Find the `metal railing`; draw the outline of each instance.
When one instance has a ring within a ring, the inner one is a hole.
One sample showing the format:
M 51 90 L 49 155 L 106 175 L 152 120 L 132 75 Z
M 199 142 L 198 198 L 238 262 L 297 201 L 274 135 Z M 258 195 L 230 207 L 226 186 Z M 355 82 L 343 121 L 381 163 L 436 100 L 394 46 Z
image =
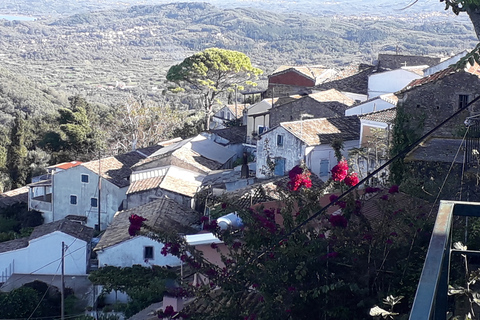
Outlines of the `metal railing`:
M 480 252 L 471 250 L 461 251 L 452 249 L 452 224 L 454 216 L 463 216 L 480 217 L 480 203 L 474 202 L 448 201 L 441 201 L 439 209 L 428 250 L 410 316 L 410 320 L 447 320 L 448 296 L 448 288 L 451 254 L 460 252 L 467 255 L 478 255 Z

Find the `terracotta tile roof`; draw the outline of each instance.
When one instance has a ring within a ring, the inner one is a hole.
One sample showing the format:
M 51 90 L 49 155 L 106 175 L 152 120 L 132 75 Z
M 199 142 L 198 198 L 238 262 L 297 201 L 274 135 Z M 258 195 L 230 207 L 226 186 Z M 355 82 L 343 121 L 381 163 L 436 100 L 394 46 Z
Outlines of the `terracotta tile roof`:
M 71 221 L 63 219 L 58 221 L 41 225 L 36 227 L 32 233 L 29 238 L 31 240 L 56 231 L 60 231 L 67 234 L 84 241 L 89 242 L 93 236 L 94 229 L 76 222 Z
M 320 65 L 304 66 L 296 66 L 282 65 L 275 70 L 270 76 L 270 77 L 293 70 L 317 82 L 319 80 L 325 80 L 326 78 L 332 76 L 328 72 L 333 70 Z
M 408 84 L 405 88 L 398 92 L 404 92 L 416 87 L 420 86 L 437 81 L 449 75 L 459 72 L 466 72 L 480 77 L 480 66 L 476 63 L 472 66 L 470 65 L 463 69 L 458 69 L 457 67 L 453 66 L 447 68 L 425 77 L 418 79 L 414 80 Z
M 345 91 L 355 93 L 364 94 L 368 94 L 368 76 L 377 71 L 377 68 L 374 66 L 361 64 L 357 66 L 350 66 L 338 72 L 336 76 L 329 81 L 316 86 L 315 89 L 325 90 L 328 89 L 336 89 L 340 91 Z
M 49 167 L 50 168 L 56 168 L 66 170 L 68 169 L 79 165 L 83 163 L 79 161 L 73 161 L 71 162 L 67 162 L 54 165 Z
M 322 91 L 310 94 L 307 96 L 319 102 L 339 102 L 344 104 L 348 106 L 352 106 L 355 102 L 354 100 L 348 97 L 339 91 L 335 89 L 328 89 L 330 90 Z
M 160 188 L 170 191 L 191 197 L 194 197 L 197 191 L 201 184 L 201 182 L 197 181 L 182 179 L 182 177 L 178 177 L 170 175 L 164 176 L 164 178 L 160 186 Z
M 175 151 L 172 156 L 206 173 L 212 170 L 216 170 L 221 168 L 222 164 L 213 160 L 208 159 L 202 156 L 198 153 L 190 149 L 186 148 L 182 148 Z
M 154 146 L 129 152 L 125 154 L 104 158 L 100 160 L 96 160 L 81 164 L 98 175 L 101 170 L 100 176 L 105 179 L 121 188 L 125 187 L 129 185 L 129 178 L 132 171 L 131 168 L 133 166 L 143 159 L 152 154 L 160 148 L 160 146 Z
M 416 147 L 405 156 L 405 161 L 419 161 L 452 163 L 454 161 L 458 164 L 462 164 L 464 161 L 465 152 L 464 151 L 464 144 L 462 139 L 434 138 L 429 138 Z M 460 151 L 457 155 L 457 153 L 460 148 Z
M 387 109 L 370 113 L 365 114 L 363 115 L 359 115 L 360 120 L 378 121 L 376 122 L 392 123 L 395 119 L 396 115 L 396 108 L 389 108 L 391 109 Z
M 84 241 L 88 243 L 92 239 L 94 230 L 91 228 L 78 223 L 63 219 L 55 222 L 45 224 L 35 227 L 31 235 L 28 237 L 13 240 L 0 243 L 0 252 L 5 252 L 18 249 L 23 248 L 28 246 L 29 241 L 57 231 L 59 231 L 72 236 L 76 238 Z
M 19 188 L 5 192 L 0 194 L 0 208 L 4 208 L 19 203 L 27 203 L 28 201 L 28 192 L 29 188 L 26 186 Z
M 329 143 L 335 138 L 341 138 L 345 141 L 354 140 L 358 140 L 360 132 L 360 122 L 358 116 L 347 116 L 349 117 L 333 118 L 328 118 L 312 119 L 300 121 L 286 122 L 280 123 L 280 125 L 309 146 L 320 145 L 320 144 Z
M 172 232 L 188 234 L 192 234 L 198 231 L 195 227 L 199 222 L 200 214 L 192 209 L 183 207 L 173 200 L 168 198 L 162 198 L 141 206 L 118 212 L 115 215 L 112 222 L 105 231 L 99 242 L 96 246 L 94 250 L 101 250 L 128 240 L 134 238 L 128 234 L 128 229 L 130 225 L 129 218 L 133 213 L 148 219 L 145 223 L 162 231 L 167 232 Z
M 19 238 L 21 239 L 16 239 L 8 241 L 2 242 L 0 244 L 0 253 L 16 250 L 27 247 L 28 245 L 28 238 Z
M 131 183 L 126 193 L 127 194 L 131 194 L 140 192 L 154 189 L 159 188 L 160 184 L 165 176 L 156 176 L 158 177 L 154 177 L 138 180 L 131 182 Z

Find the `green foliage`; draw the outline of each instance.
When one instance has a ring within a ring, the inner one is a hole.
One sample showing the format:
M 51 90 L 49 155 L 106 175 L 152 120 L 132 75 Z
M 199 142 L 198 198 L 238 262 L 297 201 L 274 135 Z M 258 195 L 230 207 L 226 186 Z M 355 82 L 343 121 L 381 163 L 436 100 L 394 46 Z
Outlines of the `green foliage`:
M 6 167 L 8 171 L 10 178 L 11 188 L 13 189 L 18 188 L 26 184 L 26 178 L 27 169 L 25 166 L 25 159 L 27 155 L 27 150 L 25 146 L 25 123 L 24 116 L 21 112 L 17 112 L 15 117 L 14 124 L 11 130 L 10 137 L 11 143 L 7 150 L 7 160 Z
M 0 209 L 0 242 L 11 240 L 18 238 L 29 236 L 33 230 L 33 227 L 43 224 L 43 218 L 40 212 L 36 211 L 28 211 L 27 204 L 25 203 L 18 203 L 11 206 Z
M 405 150 L 405 148 L 409 146 L 417 140 L 421 135 L 424 125 L 425 116 L 422 117 L 418 116 L 414 119 L 406 113 L 404 108 L 398 104 L 397 109 L 396 116 L 392 131 L 392 145 L 390 151 L 390 156 L 394 157 Z M 406 178 L 404 175 L 405 171 L 404 156 L 394 161 L 390 167 L 390 178 L 393 183 L 399 184 Z
M 199 95 L 199 103 L 206 112 L 207 128 L 209 127 L 209 119 L 211 115 L 213 105 L 219 95 L 226 92 L 232 87 L 245 83 L 263 73 L 263 71 L 252 66 L 250 58 L 241 52 L 215 48 L 210 48 L 186 58 L 182 63 L 172 66 L 168 71 L 166 78 L 168 81 L 176 83 L 183 88 Z
M 177 275 L 168 269 L 156 266 L 149 268 L 138 265 L 128 268 L 122 268 L 110 266 L 104 267 L 92 272 L 89 276 L 90 281 L 95 284 L 103 285 L 103 291 L 107 293 L 113 290 L 125 292 L 131 299 L 126 306 L 125 311 L 126 316 L 129 317 L 138 312 L 152 303 L 163 300 L 163 294 L 166 290 L 165 283 L 165 279 L 176 279 Z

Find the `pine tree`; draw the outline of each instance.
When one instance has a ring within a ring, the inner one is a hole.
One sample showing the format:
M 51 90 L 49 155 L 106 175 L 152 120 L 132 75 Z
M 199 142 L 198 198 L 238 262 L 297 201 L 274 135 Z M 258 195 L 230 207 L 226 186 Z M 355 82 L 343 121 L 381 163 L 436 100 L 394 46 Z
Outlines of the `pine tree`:
M 25 161 L 27 154 L 27 150 L 25 146 L 25 122 L 23 114 L 21 112 L 17 112 L 15 118 L 11 131 L 10 136 L 11 143 L 7 150 L 7 158 L 6 165 L 10 179 L 12 189 L 20 187 L 26 184 L 27 172 L 27 168 L 25 168 Z

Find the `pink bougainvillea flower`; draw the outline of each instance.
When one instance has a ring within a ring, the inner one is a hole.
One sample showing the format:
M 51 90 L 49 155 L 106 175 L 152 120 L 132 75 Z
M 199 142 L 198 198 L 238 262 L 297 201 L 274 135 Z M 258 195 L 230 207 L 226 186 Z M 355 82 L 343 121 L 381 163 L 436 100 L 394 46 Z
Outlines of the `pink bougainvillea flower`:
M 212 249 L 214 249 L 218 248 L 218 245 L 215 243 L 211 243 L 211 245 L 210 245 Z
M 130 236 L 135 236 L 136 234 L 141 228 L 143 221 L 146 221 L 147 219 L 142 217 L 135 214 L 133 214 L 129 217 L 130 225 L 128 231 Z
M 397 185 L 392 185 L 389 190 L 388 193 L 392 194 L 400 192 L 399 191 L 399 186 Z
M 357 173 L 354 172 L 349 174 L 345 177 L 344 181 L 347 186 L 351 186 L 352 187 L 358 184 L 359 183 L 359 179 Z
M 331 194 L 329 198 L 330 202 L 333 202 L 338 199 L 338 196 L 334 194 Z
M 308 189 L 312 187 L 311 177 L 310 179 L 311 174 L 309 170 L 303 168 L 297 165 L 289 171 L 289 178 L 291 180 L 287 184 L 290 190 L 295 191 L 299 190 L 302 186 Z
M 202 216 L 200 219 L 201 224 L 202 223 L 207 222 L 209 221 L 209 217 L 207 216 Z
M 383 200 L 388 200 L 389 198 L 387 194 L 383 195 L 379 198 Z
M 329 219 L 329 221 L 332 225 L 333 227 L 337 227 L 346 228 L 348 223 L 347 219 L 342 215 L 338 214 L 336 215 L 331 215 Z
M 366 187 L 365 189 L 365 193 L 373 193 L 378 192 L 382 189 L 379 188 L 373 187 Z
M 338 201 L 337 204 L 340 208 L 344 209 L 346 206 L 346 202 L 342 201 Z
M 346 177 L 348 173 L 348 165 L 347 161 L 343 160 L 333 167 L 331 171 L 332 175 L 332 179 L 335 181 L 343 181 Z
M 222 203 L 221 207 L 223 208 L 221 209 L 225 209 L 227 206 L 227 204 L 226 203 Z

